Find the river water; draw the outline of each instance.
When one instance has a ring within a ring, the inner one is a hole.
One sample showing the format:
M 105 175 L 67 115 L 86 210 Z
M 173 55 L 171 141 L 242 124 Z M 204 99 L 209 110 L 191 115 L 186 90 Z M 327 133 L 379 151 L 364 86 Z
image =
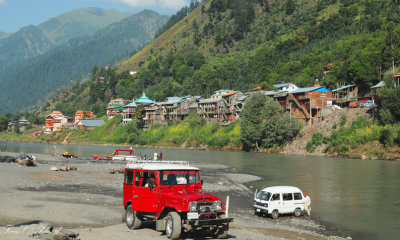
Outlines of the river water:
M 260 181 L 249 183 L 259 189 L 263 187 L 278 185 L 291 185 L 296 186 L 309 194 L 312 200 L 312 217 L 320 221 L 333 229 L 337 229 L 343 236 L 350 236 L 354 239 L 400 239 L 400 162 L 372 160 L 344 159 L 320 157 L 284 155 L 271 155 L 256 153 L 180 150 L 149 148 L 135 148 L 135 153 L 150 156 L 155 152 L 163 151 L 163 158 L 169 160 L 185 160 L 191 162 L 202 162 L 223 164 L 237 168 L 242 172 L 263 177 Z M 110 154 L 117 147 L 113 146 L 85 145 L 55 145 L 57 154 L 67 151 L 75 153 L 81 158 L 89 158 L 94 154 Z M 54 145 L 44 144 L 9 142 L 0 141 L 0 151 L 54 154 Z M 249 207 L 253 203 L 249 202 Z

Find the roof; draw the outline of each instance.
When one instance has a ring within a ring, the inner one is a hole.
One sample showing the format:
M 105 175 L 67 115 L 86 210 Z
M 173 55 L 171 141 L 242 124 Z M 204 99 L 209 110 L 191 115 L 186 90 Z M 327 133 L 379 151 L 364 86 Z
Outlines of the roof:
M 87 127 L 97 127 L 101 126 L 105 124 L 105 121 L 103 120 L 78 120 L 80 121 L 76 124 L 79 125 L 83 125 Z
M 228 93 L 227 93 L 223 95 L 223 97 L 228 96 L 234 95 L 235 94 L 239 92 L 237 91 L 233 91 Z
M 242 101 L 246 99 L 247 98 L 246 94 L 245 96 L 240 97 L 239 96 L 238 101 Z
M 233 90 L 223 89 L 221 89 L 216 91 L 215 90 L 214 94 L 225 93 L 233 92 Z
M 313 91 L 324 92 L 332 92 L 326 88 L 322 86 L 318 86 L 316 87 L 300 88 L 297 89 L 290 92 L 291 93 L 295 94 L 296 93 L 300 93 Z
M 156 171 L 159 170 L 199 170 L 199 169 L 195 167 L 189 166 L 189 163 L 185 161 L 160 161 L 154 160 L 152 161 L 142 160 L 134 161 L 132 161 L 127 164 L 125 168 L 133 169 L 150 170 Z
M 122 107 L 137 107 L 137 105 L 134 100 L 132 102 Z
M 356 86 L 357 85 L 352 84 L 354 85 L 348 85 L 332 90 L 332 92 L 333 92 L 348 88 Z
M 282 84 L 278 84 L 272 85 L 276 88 L 280 88 L 285 87 L 289 85 L 289 83 L 280 83 Z
M 398 73 L 394 75 L 395 78 L 400 77 L 400 73 Z
M 268 96 L 274 95 L 279 92 L 271 91 L 265 91 L 264 94 Z
M 144 92 L 143 91 L 143 95 L 136 101 L 134 102 L 137 103 L 153 103 L 155 102 L 151 100 L 146 96 Z
M 183 99 L 180 97 L 169 97 L 165 100 L 167 101 L 162 102 L 158 102 L 157 105 L 171 105 L 179 102 Z
M 254 88 L 250 91 L 255 91 L 263 89 L 262 88 L 262 86 L 259 86 Z
M 380 81 L 379 83 L 371 87 L 371 89 L 383 87 L 385 86 L 385 82 L 384 81 Z
M 299 188 L 292 186 L 271 186 L 273 187 L 268 187 L 261 190 L 261 191 L 274 193 L 283 192 L 289 192 L 287 193 L 296 192 L 302 192 Z
M 207 98 L 209 99 L 204 99 L 199 101 L 199 104 L 208 103 L 215 103 L 220 101 L 223 99 L 217 98 Z

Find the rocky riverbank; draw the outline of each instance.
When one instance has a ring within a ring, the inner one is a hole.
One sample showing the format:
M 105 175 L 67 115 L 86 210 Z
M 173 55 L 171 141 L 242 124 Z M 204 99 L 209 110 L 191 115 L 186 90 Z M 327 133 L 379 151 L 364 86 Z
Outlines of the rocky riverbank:
M 130 230 L 121 222 L 122 188 L 123 174 L 111 174 L 112 170 L 124 168 L 125 162 L 96 162 L 88 160 L 76 159 L 71 160 L 44 154 L 34 154 L 37 162 L 37 167 L 28 167 L 19 165 L 15 163 L 0 163 L 0 219 L 0 239 L 123 239 L 127 238 L 140 239 L 166 239 L 165 235 L 155 230 L 155 224 L 151 222 L 146 222 L 143 228 L 138 230 Z M 236 169 L 222 165 L 198 163 L 193 164 L 201 169 L 204 182 L 204 189 L 220 197 L 225 201 L 225 196 L 230 195 L 230 211 L 235 220 L 231 226 L 229 238 L 246 239 L 342 239 L 331 234 L 326 228 L 317 222 L 307 217 L 296 218 L 292 216 L 283 216 L 277 220 L 273 220 L 267 217 L 257 217 L 253 215 L 252 202 L 253 192 L 243 184 L 260 178 L 258 177 L 240 173 Z M 71 166 L 76 166 L 77 171 L 51 171 L 51 167 L 61 168 L 66 165 Z M 200 236 L 185 235 L 184 238 L 193 239 Z M 16 156 L 16 153 L 2 153 L 0 155 Z

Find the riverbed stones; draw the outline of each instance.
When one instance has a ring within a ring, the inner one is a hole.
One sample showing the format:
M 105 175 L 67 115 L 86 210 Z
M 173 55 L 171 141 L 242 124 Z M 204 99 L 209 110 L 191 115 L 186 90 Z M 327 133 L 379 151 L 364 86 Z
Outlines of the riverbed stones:
M 50 170 L 53 171 L 58 171 L 59 170 L 56 166 L 52 166 Z

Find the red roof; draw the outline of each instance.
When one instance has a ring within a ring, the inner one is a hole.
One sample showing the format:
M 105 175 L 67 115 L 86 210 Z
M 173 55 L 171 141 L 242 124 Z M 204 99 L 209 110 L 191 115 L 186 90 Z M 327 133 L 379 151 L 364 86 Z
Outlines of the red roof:
M 256 91 L 262 89 L 262 87 L 260 86 L 257 87 L 252 89 L 252 91 Z

